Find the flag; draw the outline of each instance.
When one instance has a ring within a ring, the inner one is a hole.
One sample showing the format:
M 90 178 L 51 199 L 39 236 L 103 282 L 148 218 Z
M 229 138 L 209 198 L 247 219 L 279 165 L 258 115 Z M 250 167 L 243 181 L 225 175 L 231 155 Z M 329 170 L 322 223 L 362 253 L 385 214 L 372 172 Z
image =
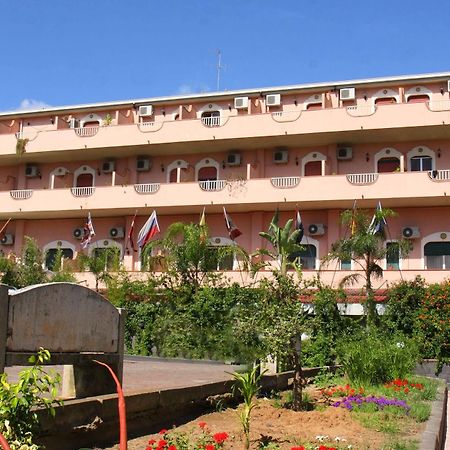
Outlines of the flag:
M 89 212 L 87 220 L 83 228 L 83 237 L 81 241 L 81 247 L 84 249 L 88 247 L 90 245 L 92 237 L 95 236 L 95 233 L 93 225 L 91 218 L 90 212 Z
M 139 248 L 143 248 L 149 241 L 153 237 L 160 232 L 160 230 L 155 210 L 154 210 L 142 228 L 139 232 L 137 240 L 137 244 Z
M 134 226 L 137 213 L 136 212 L 132 220 L 132 221 L 127 237 L 127 244 L 130 242 L 132 250 L 135 252 L 137 251 L 135 247 L 133 235 L 134 233 Z M 128 245 L 126 245 L 127 248 Z
M 205 207 L 204 207 L 200 218 L 199 225 L 199 226 L 203 227 L 206 226 L 205 211 Z
M 303 238 L 304 234 L 304 228 L 299 210 L 297 208 L 296 212 L 295 223 L 295 229 L 300 231 L 299 232 L 299 233 L 296 240 L 297 244 L 300 244 Z
M 378 233 L 382 233 L 387 223 L 383 216 L 381 218 L 380 214 L 382 211 L 381 202 L 379 201 L 375 212 L 371 222 L 368 228 L 369 233 L 374 235 Z
M 231 240 L 232 239 L 233 240 L 241 235 L 242 235 L 242 233 L 235 225 L 232 221 L 230 216 L 227 213 L 225 207 L 223 207 L 224 216 L 225 220 L 225 224 L 229 234 Z

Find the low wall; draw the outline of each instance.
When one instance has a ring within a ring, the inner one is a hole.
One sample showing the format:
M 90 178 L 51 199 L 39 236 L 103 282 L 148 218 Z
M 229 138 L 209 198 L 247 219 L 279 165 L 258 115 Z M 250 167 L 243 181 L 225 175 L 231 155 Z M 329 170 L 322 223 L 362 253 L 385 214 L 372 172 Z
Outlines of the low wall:
M 117 395 L 104 395 L 95 397 L 66 401 L 63 407 L 57 407 L 55 420 L 50 417 L 43 411 L 39 411 L 42 432 L 39 442 L 51 450 L 76 450 L 84 446 L 105 445 L 119 441 L 119 423 L 117 401 Z M 126 400 L 127 424 L 129 437 L 157 432 L 162 428 L 169 428 L 196 417 L 210 407 L 209 397 L 232 392 L 233 379 L 204 385 L 153 392 L 144 392 L 127 395 Z M 274 375 L 264 376 L 262 380 L 262 390 L 285 390 L 293 374 L 291 371 Z M 307 377 L 315 376 L 320 369 L 305 369 L 303 374 Z

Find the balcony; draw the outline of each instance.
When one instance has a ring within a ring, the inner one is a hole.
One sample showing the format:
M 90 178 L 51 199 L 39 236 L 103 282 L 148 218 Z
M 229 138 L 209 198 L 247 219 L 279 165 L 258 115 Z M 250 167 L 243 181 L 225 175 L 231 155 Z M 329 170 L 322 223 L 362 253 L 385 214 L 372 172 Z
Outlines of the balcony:
M 377 181 L 379 174 L 377 173 L 361 173 L 359 174 L 348 174 L 346 175 L 347 179 L 351 184 L 356 185 L 367 185 L 372 184 Z
M 253 209 L 272 211 L 282 201 L 285 208 L 294 208 L 298 204 L 307 209 L 350 208 L 356 198 L 360 207 L 373 207 L 379 199 L 384 206 L 397 208 L 402 207 L 437 206 L 447 205 L 450 188 L 450 171 L 440 171 L 442 179 L 438 182 L 426 172 L 385 173 L 375 174 L 351 174 L 358 176 L 355 183 L 350 183 L 347 175 L 288 177 L 243 180 L 236 184 L 223 180 L 200 182 L 172 183 L 157 183 L 117 186 L 81 187 L 66 189 L 43 189 L 8 191 L 0 192 L 0 198 L 3 214 L 13 217 L 45 217 L 79 215 L 80 208 L 113 215 L 120 211 L 137 211 L 145 212 L 142 195 L 151 195 L 151 206 L 163 214 L 180 213 L 191 213 L 206 205 L 210 205 L 211 210 L 220 211 L 222 206 L 234 206 L 237 210 L 246 211 Z
M 426 138 L 432 134 L 434 139 L 448 138 L 448 127 L 441 125 L 449 123 L 447 105 L 414 103 L 405 104 L 380 105 L 375 108 L 359 106 L 355 107 L 302 111 L 298 109 L 273 113 L 251 114 L 223 117 L 215 116 L 198 119 L 170 120 L 158 122 L 148 122 L 87 128 L 30 131 L 26 130 L 20 135 L 30 140 L 26 143 L 26 153 L 38 157 L 42 157 L 49 152 L 60 152 L 84 149 L 100 149 L 114 157 L 114 149 L 133 148 L 137 150 L 150 144 L 154 146 L 176 143 L 185 150 L 189 150 L 194 142 L 197 149 L 207 148 L 211 141 L 225 141 L 235 139 L 238 146 L 243 149 L 252 148 L 258 143 L 264 142 L 264 146 L 277 145 L 296 145 L 300 136 L 304 145 L 314 145 L 335 143 L 340 140 L 356 140 L 363 143 L 365 138 L 372 143 L 375 139 L 392 141 L 404 140 L 406 135 L 409 140 Z M 17 140 L 15 134 L 0 134 L 0 157 L 16 162 L 16 146 Z M 399 128 L 408 131 L 403 133 L 399 133 Z

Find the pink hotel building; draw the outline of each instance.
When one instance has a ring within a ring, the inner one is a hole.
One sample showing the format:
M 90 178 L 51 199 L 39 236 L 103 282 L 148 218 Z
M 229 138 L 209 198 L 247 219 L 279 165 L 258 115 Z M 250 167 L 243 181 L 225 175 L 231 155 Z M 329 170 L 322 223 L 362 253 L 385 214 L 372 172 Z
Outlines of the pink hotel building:
M 204 207 L 213 245 L 230 244 L 222 213 L 223 205 L 243 234 L 235 241 L 249 251 L 265 245 L 258 233 L 266 228 L 276 208 L 280 209 L 282 222 L 293 216 L 298 206 L 305 227 L 303 264 L 306 277 L 315 275 L 331 244 L 346 232 L 339 224 L 340 213 L 353 205 L 356 198 L 358 208 L 374 208 L 378 201 L 397 212 L 397 216 L 389 220 L 387 245 L 393 245 L 402 236 L 411 239 L 413 246 L 409 257 L 402 259 L 393 254 L 385 264 L 385 282 L 410 279 L 420 274 L 428 281 L 441 281 L 450 274 L 450 73 L 359 80 L 144 99 L 13 112 L 0 113 L 0 219 L 11 219 L 1 239 L 0 248 L 5 253 L 19 253 L 26 235 L 34 237 L 41 248 L 51 254 L 60 245 L 71 259 L 80 251 L 80 239 L 87 214 L 91 212 L 96 234 L 88 251 L 113 246 L 121 251 L 127 271 L 139 271 L 139 254 L 123 248 L 136 210 L 135 234 L 155 208 L 162 232 L 174 221 L 197 222 Z M 337 281 L 355 267 L 344 261 L 339 267 L 332 266 L 320 272 L 324 282 Z M 229 260 L 218 267 L 239 281 L 238 262 Z

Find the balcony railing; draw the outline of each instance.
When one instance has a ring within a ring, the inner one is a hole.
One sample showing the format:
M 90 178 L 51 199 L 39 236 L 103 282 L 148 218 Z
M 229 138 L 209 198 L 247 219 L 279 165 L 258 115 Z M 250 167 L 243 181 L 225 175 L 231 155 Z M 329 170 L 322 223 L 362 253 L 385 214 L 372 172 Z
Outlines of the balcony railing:
M 351 184 L 358 185 L 368 185 L 373 183 L 377 181 L 379 173 L 362 173 L 360 174 L 348 174 L 346 175 L 347 179 Z
M 204 125 L 208 127 L 218 127 L 222 125 L 222 121 L 220 116 L 211 116 L 209 117 L 202 117 L 201 120 Z
M 163 127 L 164 123 L 164 122 L 160 121 L 162 122 L 146 121 L 148 122 L 142 122 L 138 123 L 138 127 L 141 132 L 154 132 L 158 131 Z
M 369 116 L 374 114 L 376 111 L 376 106 L 374 105 L 356 105 L 354 106 L 350 106 L 346 107 L 346 110 L 349 115 L 355 117 Z
M 226 180 L 208 180 L 206 181 L 199 181 L 198 183 L 200 188 L 205 191 L 219 191 L 223 190 L 226 184 Z
M 11 197 L 16 200 L 23 200 L 28 199 L 32 196 L 33 192 L 33 190 L 31 189 L 25 189 L 23 190 L 11 190 L 10 193 Z
M 292 177 L 274 177 L 270 179 L 271 184 L 276 188 L 284 189 L 287 188 L 292 188 L 297 186 L 300 182 L 300 177 L 294 176 Z
M 294 111 L 276 111 L 271 113 L 271 116 L 274 121 L 279 122 L 293 122 L 300 118 L 302 111 L 296 110 L 292 110 Z
M 97 126 L 93 126 L 95 127 L 90 127 L 74 128 L 75 133 L 79 136 L 82 137 L 91 137 L 97 134 L 99 130 L 99 127 Z
M 450 180 L 450 170 L 446 169 L 448 170 L 440 170 L 428 171 L 428 175 L 431 180 L 436 181 L 446 181 Z
M 450 100 L 443 100 L 439 101 L 433 101 L 427 102 L 428 109 L 433 112 L 448 111 L 450 110 Z
M 88 197 L 93 195 L 95 191 L 95 187 L 91 186 L 89 187 L 72 187 L 71 190 L 72 195 L 76 197 Z
M 135 191 L 139 194 L 153 194 L 159 191 L 160 187 L 160 183 L 149 183 L 147 184 L 135 184 L 134 187 Z

